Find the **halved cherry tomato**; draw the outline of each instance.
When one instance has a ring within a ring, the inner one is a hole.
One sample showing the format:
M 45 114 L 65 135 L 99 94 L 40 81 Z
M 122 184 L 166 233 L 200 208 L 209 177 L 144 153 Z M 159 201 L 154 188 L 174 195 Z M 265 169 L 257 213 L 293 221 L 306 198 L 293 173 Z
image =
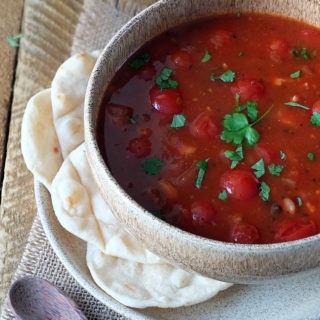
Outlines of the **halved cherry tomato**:
M 218 128 L 213 118 L 210 114 L 206 112 L 202 112 L 191 122 L 189 127 L 190 131 L 191 134 L 196 137 L 201 139 L 208 140 L 212 139 L 216 137 L 218 133 Z
M 171 61 L 178 67 L 184 68 L 188 68 L 191 65 L 192 61 L 191 56 L 187 51 L 181 50 L 177 50 L 171 53 Z
M 142 79 L 146 81 L 153 79 L 156 73 L 156 70 L 154 66 L 150 64 L 147 64 L 143 66 L 138 70 L 138 76 Z
M 231 232 L 231 241 L 235 243 L 248 244 L 252 244 L 259 243 L 260 237 L 258 229 L 254 226 L 244 221 L 240 221 L 240 222 L 236 224 L 233 228 Z
M 222 176 L 221 181 L 221 186 L 228 194 L 231 199 L 238 200 L 248 200 L 256 196 L 259 192 L 258 185 L 258 181 L 252 172 L 244 169 L 234 169 L 229 171 L 228 171 Z
M 108 114 L 108 118 L 110 118 L 113 124 L 117 126 L 122 126 L 130 123 L 129 119 L 132 117 L 133 112 L 132 108 L 126 106 L 114 104 L 110 104 L 106 106 Z
M 280 160 L 280 151 L 278 150 L 271 149 L 271 147 L 262 145 L 259 143 L 254 146 L 254 149 L 260 159 L 261 157 L 267 165 L 274 163 Z
M 144 137 L 135 138 L 131 140 L 130 141 L 127 147 L 127 150 L 135 155 L 135 157 L 140 158 L 142 158 L 148 156 L 151 152 L 151 143 L 147 137 L 143 136 Z
M 240 98 L 242 103 L 249 101 L 259 101 L 262 97 L 264 93 L 265 89 L 264 85 L 258 80 L 254 79 L 241 79 L 237 81 L 236 81 L 232 87 L 231 86 L 231 91 L 234 96 L 236 93 L 240 94 Z
M 306 218 L 301 218 L 301 219 L 293 221 L 284 221 L 280 224 L 278 226 L 275 233 L 275 240 L 279 242 L 283 242 L 292 241 L 304 238 L 315 235 L 317 232 L 317 227 L 314 221 L 310 219 Z
M 210 41 L 213 45 L 215 49 L 217 49 L 231 44 L 233 39 L 233 34 L 231 31 L 227 30 L 218 30 L 214 32 L 213 32 L 211 36 L 210 37 Z
M 182 103 L 181 97 L 178 91 L 171 88 L 165 90 L 161 90 L 156 86 L 150 90 L 150 97 L 151 103 L 154 109 L 163 114 L 170 115 L 176 114 L 181 112 L 183 108 Z
M 315 113 L 320 113 L 320 99 L 316 101 L 313 103 L 312 110 L 313 115 Z
M 191 206 L 192 220 L 193 218 L 194 223 L 198 224 L 205 223 L 209 223 L 214 220 L 214 219 L 216 215 L 216 211 L 211 202 L 206 200 L 198 200 L 194 202 L 193 202 Z

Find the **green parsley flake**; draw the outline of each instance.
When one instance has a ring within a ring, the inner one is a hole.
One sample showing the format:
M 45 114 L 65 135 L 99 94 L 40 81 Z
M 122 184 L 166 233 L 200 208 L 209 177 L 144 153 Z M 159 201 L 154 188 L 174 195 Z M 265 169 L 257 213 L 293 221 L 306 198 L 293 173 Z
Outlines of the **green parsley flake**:
M 240 18 L 241 16 L 241 12 L 237 12 L 237 17 Z
M 284 165 L 278 165 L 272 164 L 268 166 L 269 172 L 272 175 L 276 176 L 280 176 L 281 173 L 286 166 Z
M 143 169 L 144 167 L 145 172 L 151 175 L 155 175 L 159 173 L 158 168 L 159 167 L 164 165 L 164 162 L 163 162 L 157 158 L 150 158 L 146 160 L 145 161 L 142 165 Z
M 136 57 L 130 60 L 128 65 L 134 69 L 138 70 L 139 69 L 150 61 L 150 54 L 145 52 L 140 54 Z
M 227 70 L 227 71 L 223 73 L 223 74 L 219 76 L 219 79 L 224 82 L 233 82 L 235 78 L 235 73 L 233 71 L 229 70 Z
M 228 195 L 226 191 L 224 189 L 218 196 L 219 199 L 222 200 L 227 200 L 228 199 Z
M 301 71 L 299 70 L 295 72 L 291 74 L 290 73 L 290 78 L 299 78 L 301 73 Z
M 201 187 L 205 172 L 207 171 L 209 158 L 204 161 L 199 161 L 199 162 L 195 164 L 200 168 L 198 174 L 195 185 L 198 189 L 201 188 Z
M 296 198 L 298 202 L 299 207 L 303 206 L 302 205 L 302 199 L 300 197 L 296 197 Z
M 16 48 L 20 46 L 19 41 L 16 41 L 20 39 L 21 39 L 23 35 L 21 34 L 23 33 L 20 33 L 11 37 L 7 38 L 7 40 L 10 46 Z
M 299 107 L 306 110 L 307 110 L 311 109 L 308 107 L 295 102 L 287 102 L 283 104 L 289 106 Z
M 311 59 L 317 54 L 313 52 L 309 53 L 311 52 L 306 48 L 305 47 L 300 49 L 295 49 L 291 52 L 294 57 L 298 59 L 302 59 L 307 60 Z
M 240 103 L 240 95 L 241 94 L 237 93 L 235 95 L 235 106 L 238 107 Z
M 210 76 L 210 80 L 212 81 L 216 81 L 215 75 L 213 72 Z
M 210 60 L 211 59 L 211 55 L 210 55 L 208 50 L 206 50 L 205 54 L 201 61 L 203 63 L 204 63 Z
M 161 219 L 162 217 L 163 219 L 163 215 L 161 211 L 156 210 L 152 210 L 151 212 L 150 210 L 150 213 L 157 217 Z
M 312 161 L 316 160 L 315 159 L 315 155 L 313 153 L 309 152 L 307 155 L 308 159 Z
M 240 106 L 238 106 L 235 110 L 238 112 L 240 112 L 246 109 L 247 109 L 248 117 L 251 123 L 257 120 L 258 112 L 257 108 L 258 108 L 257 104 L 258 103 L 249 101 L 244 104 Z
M 269 199 L 270 191 L 270 187 L 264 182 L 260 182 L 258 186 L 260 191 L 259 196 L 263 199 L 261 200 L 268 201 Z
M 131 124 L 135 124 L 138 122 L 132 117 L 128 117 L 128 121 L 129 120 Z
M 282 151 L 280 151 L 280 156 L 281 160 L 285 160 L 286 158 L 286 154 Z
M 173 116 L 172 123 L 170 125 L 171 128 L 177 128 L 184 127 L 186 122 L 186 116 L 181 114 L 176 114 Z
M 163 68 L 160 74 L 156 79 L 156 83 L 158 86 L 160 90 L 165 90 L 171 88 L 175 90 L 178 88 L 178 82 L 170 79 L 171 76 L 173 72 L 173 70 L 169 68 Z
M 310 120 L 311 124 L 315 126 L 320 127 L 320 113 L 316 112 L 312 115 L 312 116 Z
M 227 150 L 224 152 L 225 156 L 231 160 L 232 160 L 231 169 L 232 167 L 232 169 L 236 167 L 238 163 L 244 159 L 243 156 L 243 150 L 242 146 L 239 146 L 235 151 L 229 150 Z
M 243 52 L 239 52 L 238 55 L 239 57 L 244 55 L 244 53 Z
M 254 164 L 251 168 L 257 171 L 254 172 L 255 175 L 258 179 L 264 175 L 265 173 L 265 168 L 264 161 L 265 160 L 261 159 L 259 161 Z

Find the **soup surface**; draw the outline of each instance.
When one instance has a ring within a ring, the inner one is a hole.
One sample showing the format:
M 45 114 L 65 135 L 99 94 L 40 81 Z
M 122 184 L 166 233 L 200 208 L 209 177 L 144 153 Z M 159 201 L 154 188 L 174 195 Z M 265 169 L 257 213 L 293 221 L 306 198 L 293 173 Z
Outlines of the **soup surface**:
M 269 243 L 290 241 L 314 235 L 320 230 L 320 30 L 306 24 L 286 18 L 262 14 L 239 13 L 216 16 L 208 20 L 201 20 L 172 29 L 147 43 L 121 67 L 107 89 L 98 119 L 97 140 L 103 156 L 112 173 L 129 195 L 149 211 L 171 224 L 189 232 L 221 241 L 241 243 Z

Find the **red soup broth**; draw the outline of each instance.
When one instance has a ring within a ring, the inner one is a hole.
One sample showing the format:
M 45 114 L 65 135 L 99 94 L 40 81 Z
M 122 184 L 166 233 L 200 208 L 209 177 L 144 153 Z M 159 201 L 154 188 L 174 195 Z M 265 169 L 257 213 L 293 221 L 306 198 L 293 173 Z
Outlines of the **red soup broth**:
M 174 28 L 148 42 L 121 67 L 107 88 L 98 119 L 97 138 L 103 157 L 111 172 L 126 192 L 142 206 L 168 223 L 192 233 L 216 240 L 239 243 L 269 243 L 290 241 L 318 234 L 320 226 L 320 32 L 314 27 L 291 19 L 264 14 L 239 13 L 216 16 Z

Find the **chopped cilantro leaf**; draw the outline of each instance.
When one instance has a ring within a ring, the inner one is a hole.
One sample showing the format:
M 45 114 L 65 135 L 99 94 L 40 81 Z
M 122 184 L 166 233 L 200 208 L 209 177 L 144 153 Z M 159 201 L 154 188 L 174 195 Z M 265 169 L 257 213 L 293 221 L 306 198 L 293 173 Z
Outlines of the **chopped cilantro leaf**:
M 311 124 L 315 126 L 320 127 L 320 113 L 316 112 L 312 115 L 312 116 L 310 120 Z
M 201 61 L 203 63 L 209 61 L 211 59 L 211 55 L 210 55 L 208 50 L 206 50 L 205 54 Z
M 227 71 L 223 73 L 223 74 L 219 76 L 219 79 L 224 82 L 233 82 L 235 78 L 235 73 L 233 71 L 229 70 L 227 70 Z
M 241 94 L 237 93 L 235 95 L 235 106 L 238 107 L 240 103 L 240 95 Z
M 241 16 L 241 12 L 237 12 L 237 17 L 240 18 Z
M 210 76 L 210 80 L 212 81 L 216 81 L 215 75 L 213 72 Z
M 270 191 L 270 187 L 264 182 L 260 182 L 258 186 L 260 191 L 259 196 L 263 199 L 261 200 L 268 201 L 269 199 Z
M 283 104 L 289 106 L 299 107 L 306 110 L 307 110 L 311 109 L 308 107 L 295 102 L 287 102 Z
M 286 158 L 286 154 L 282 151 L 280 151 L 280 156 L 281 160 L 285 160 Z
M 136 57 L 130 60 L 129 62 L 129 66 L 136 70 L 141 68 L 143 66 L 150 61 L 150 54 L 145 52 L 140 54 Z
M 286 166 L 284 165 L 278 165 L 272 164 L 268 166 L 269 172 L 272 175 L 276 176 L 280 176 L 280 175 L 282 171 Z
M 138 122 L 132 117 L 128 117 L 128 121 L 129 120 L 131 124 L 135 124 Z
M 245 136 L 245 138 L 247 142 L 250 146 L 252 146 L 258 142 L 260 138 L 260 136 L 258 132 L 255 129 L 250 126 L 246 129 Z
M 244 53 L 243 52 L 239 52 L 238 54 L 239 58 L 241 55 L 242 57 Z
M 224 190 L 218 195 L 218 198 L 221 200 L 227 200 L 228 198 L 227 192 Z
M 207 171 L 209 158 L 204 161 L 199 161 L 199 162 L 195 164 L 200 168 L 198 174 L 195 185 L 198 189 L 201 188 L 201 187 L 205 172 Z
M 244 104 L 240 106 L 239 105 L 237 109 L 236 107 L 236 111 L 242 111 L 246 109 L 247 109 L 248 115 L 248 117 L 251 123 L 257 120 L 258 112 L 257 108 L 258 108 L 257 104 L 258 103 L 249 101 Z
M 306 61 L 307 60 L 310 58 L 309 53 L 307 48 L 302 48 L 300 52 L 300 53 Z
M 161 219 L 162 217 L 163 219 L 163 215 L 161 211 L 155 210 L 151 210 L 150 213 L 151 213 L 155 216 Z
M 298 204 L 301 208 L 302 204 L 302 199 L 300 197 L 296 197 L 296 198 L 298 202 Z
M 231 160 L 232 160 L 231 169 L 235 168 L 239 162 L 243 160 L 243 150 L 242 146 L 239 146 L 235 151 L 229 150 L 227 150 L 224 152 L 225 156 Z
M 150 158 L 146 160 L 145 161 L 142 165 L 146 173 L 151 174 L 149 175 L 154 175 L 159 173 L 158 168 L 159 167 L 164 165 L 164 162 L 163 162 L 157 158 Z
M 173 116 L 172 123 L 170 125 L 171 128 L 177 128 L 184 127 L 186 122 L 186 116 L 181 114 L 176 114 Z
M 313 153 L 309 152 L 307 155 L 308 159 L 312 161 L 316 160 L 315 159 L 315 155 Z
M 295 72 L 291 74 L 290 73 L 290 78 L 299 78 L 301 73 L 301 71 L 299 70 Z
M 171 76 L 173 72 L 173 70 L 169 68 L 163 68 L 159 76 L 157 76 L 156 80 L 156 84 L 157 84 L 160 90 L 165 90 L 171 88 L 176 90 L 178 87 L 178 82 L 170 79 Z
M 7 40 L 10 46 L 16 48 L 20 46 L 18 41 L 16 41 L 22 38 L 22 33 L 20 33 L 11 37 L 7 38 Z
M 258 178 L 262 177 L 265 173 L 265 168 L 264 161 L 265 160 L 261 159 L 259 161 L 254 164 L 251 168 L 257 171 L 254 172 L 254 173 L 257 178 Z

